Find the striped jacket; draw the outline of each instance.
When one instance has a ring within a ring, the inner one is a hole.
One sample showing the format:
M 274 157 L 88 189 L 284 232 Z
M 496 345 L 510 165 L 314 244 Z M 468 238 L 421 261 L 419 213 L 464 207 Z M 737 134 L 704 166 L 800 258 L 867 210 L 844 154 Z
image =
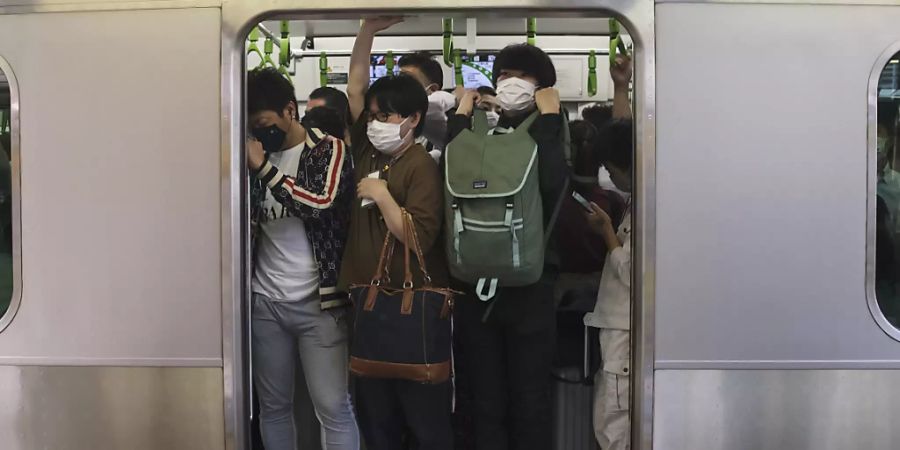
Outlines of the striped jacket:
M 355 194 L 351 157 L 343 141 L 327 135 L 317 129 L 310 129 L 300 160 L 297 174 L 285 174 L 267 160 L 255 175 L 256 181 L 251 183 L 251 215 L 255 224 L 260 222 L 266 187 L 271 190 L 273 197 L 286 208 L 291 215 L 303 220 L 318 268 L 320 301 L 322 310 L 342 306 L 350 302 L 346 293 L 337 292 L 337 282 L 349 227 L 351 203 Z

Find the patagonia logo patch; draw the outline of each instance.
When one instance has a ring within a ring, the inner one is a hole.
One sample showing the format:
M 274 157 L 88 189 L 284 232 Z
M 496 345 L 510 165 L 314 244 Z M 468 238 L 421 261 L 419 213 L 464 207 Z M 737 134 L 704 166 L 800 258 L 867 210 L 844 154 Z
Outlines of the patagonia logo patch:
M 487 188 L 488 184 L 489 183 L 485 180 L 477 180 L 473 182 L 473 189 L 483 189 Z

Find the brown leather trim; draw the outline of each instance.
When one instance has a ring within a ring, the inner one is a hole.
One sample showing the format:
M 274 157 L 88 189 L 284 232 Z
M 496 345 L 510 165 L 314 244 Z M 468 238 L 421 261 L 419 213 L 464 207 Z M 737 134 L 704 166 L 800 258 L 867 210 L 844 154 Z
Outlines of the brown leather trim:
M 403 291 L 401 306 L 401 315 L 412 315 L 413 303 L 414 291 L 411 289 L 407 289 Z
M 375 304 L 378 292 L 378 287 L 374 285 L 370 285 L 367 291 L 367 295 L 366 300 L 364 306 L 364 311 L 373 311 Z
M 385 287 L 381 287 L 371 284 L 364 285 L 350 285 L 351 294 L 360 289 L 366 289 L 365 300 L 363 306 L 364 311 L 372 311 L 375 305 L 378 293 L 391 297 L 401 296 L 401 314 L 410 314 L 415 296 L 420 292 L 430 292 L 440 294 L 444 296 L 443 300 L 444 304 L 440 318 L 447 318 L 453 307 L 453 296 L 460 293 L 447 288 L 442 288 L 426 287 L 409 290 Z M 413 292 L 409 305 L 403 302 L 406 301 L 405 292 Z M 406 313 L 402 311 L 408 306 L 410 311 Z
M 433 364 L 414 364 L 394 363 L 368 360 L 355 357 L 350 358 L 350 372 L 358 376 L 372 378 L 402 379 L 431 384 L 438 384 L 446 381 L 450 378 L 451 365 L 450 361 Z
M 445 301 L 444 301 L 440 315 L 440 319 L 445 319 L 449 317 L 452 306 L 453 298 L 452 294 L 450 294 L 445 296 Z

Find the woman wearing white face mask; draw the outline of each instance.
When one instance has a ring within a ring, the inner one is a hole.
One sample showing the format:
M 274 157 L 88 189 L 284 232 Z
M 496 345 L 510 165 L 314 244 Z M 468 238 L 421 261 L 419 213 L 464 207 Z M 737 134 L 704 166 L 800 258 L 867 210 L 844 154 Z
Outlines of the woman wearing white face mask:
M 497 99 L 497 92 L 492 87 L 486 86 L 481 86 L 476 90 L 479 96 L 476 108 L 486 111 L 486 116 L 489 128 L 493 129 L 498 126 L 501 111 L 502 111 Z
M 351 59 L 348 92 L 353 123 L 351 129 L 353 162 L 359 200 L 351 210 L 351 222 L 338 285 L 368 284 L 376 270 L 385 236 L 389 231 L 400 242 L 405 238 L 401 206 L 411 215 L 433 285 L 447 286 L 447 265 L 436 243 L 443 219 L 443 191 L 438 167 L 423 146 L 415 143 L 416 137 L 422 134 L 429 101 L 420 81 L 407 74 L 382 78 L 369 87 L 369 56 L 375 33 L 397 23 L 399 19 L 386 18 L 365 21 L 357 37 Z M 393 430 L 408 430 L 422 450 L 451 450 L 452 446 L 450 383 L 422 384 L 405 380 L 356 377 L 356 402 L 358 422 L 369 450 L 393 450 L 402 448 L 401 433 Z M 389 280 L 381 284 L 386 288 L 402 288 L 404 280 L 404 257 L 395 257 L 389 269 Z M 410 265 L 416 287 L 424 285 L 417 258 L 411 258 Z
M 474 295 L 475 287 L 462 282 L 453 283 L 452 288 L 465 292 L 455 303 L 455 331 L 459 335 L 466 372 L 457 375 L 469 381 L 473 390 L 476 450 L 545 450 L 552 447 L 550 375 L 555 349 L 556 325 L 554 297 L 554 286 L 559 272 L 555 244 L 551 243 L 547 248 L 543 273 L 539 281 L 529 286 L 499 287 L 493 300 L 484 303 Z M 555 88 L 556 74 L 551 58 L 539 48 L 525 44 L 508 46 L 498 54 L 493 67 L 497 103 L 501 109 L 494 133 L 505 133 L 517 127 L 533 114 L 538 116 L 528 130 L 537 147 L 537 160 L 545 232 L 553 232 L 553 212 L 563 196 L 569 173 L 564 154 L 563 124 L 559 94 Z M 453 153 L 453 139 L 464 130 L 471 128 L 473 109 L 487 97 L 472 90 L 463 96 L 456 114 L 448 120 L 449 138 L 447 153 Z M 508 151 L 534 151 L 512 148 Z M 484 321 L 488 308 L 492 308 Z

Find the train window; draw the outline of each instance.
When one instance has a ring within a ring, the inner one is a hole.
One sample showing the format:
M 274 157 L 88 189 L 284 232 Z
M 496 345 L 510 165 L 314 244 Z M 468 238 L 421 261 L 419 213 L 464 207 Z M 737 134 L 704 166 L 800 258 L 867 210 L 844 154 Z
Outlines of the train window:
M 15 191 L 13 181 L 17 172 L 13 167 L 13 162 L 17 160 L 18 144 L 18 100 L 15 79 L 7 62 L 0 56 L 0 151 L 0 210 L 0 332 L 12 319 L 18 302 L 14 290 L 14 246 L 13 244 Z
M 873 92 L 876 103 L 875 124 L 874 130 L 870 130 L 870 149 L 875 155 L 875 188 L 874 205 L 870 205 L 870 214 L 874 212 L 874 293 L 878 311 L 873 310 L 877 318 L 881 319 L 878 313 L 887 321 L 882 326 L 891 325 L 893 329 L 885 328 L 892 336 L 900 336 L 900 263 L 900 159 L 898 141 L 898 111 L 900 111 L 900 51 L 889 58 L 878 75 L 877 82 L 873 78 Z

